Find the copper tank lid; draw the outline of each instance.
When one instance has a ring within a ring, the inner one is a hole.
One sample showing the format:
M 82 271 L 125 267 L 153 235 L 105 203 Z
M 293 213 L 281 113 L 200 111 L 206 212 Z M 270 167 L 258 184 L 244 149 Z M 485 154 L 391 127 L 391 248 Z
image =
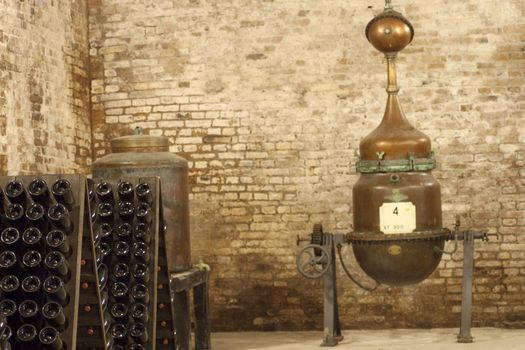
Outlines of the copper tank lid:
M 135 135 L 129 135 L 115 138 L 110 141 L 111 147 L 113 153 L 132 152 L 169 152 L 169 138 L 164 136 L 144 135 L 143 136 L 141 127 L 134 130 Z
M 366 37 L 376 49 L 385 54 L 387 61 L 387 69 L 388 85 L 386 90 L 388 94 L 387 104 L 383 119 L 379 126 L 361 141 L 360 146 L 361 160 L 374 160 L 381 159 L 388 160 L 414 158 L 426 158 L 431 157 L 431 144 L 428 136 L 414 128 L 407 119 L 400 105 L 398 98 L 398 90 L 395 63 L 398 52 L 405 48 L 412 41 L 414 34 L 414 29 L 408 20 L 401 14 L 392 9 L 391 1 L 387 0 L 384 11 L 372 19 L 368 24 L 366 30 Z

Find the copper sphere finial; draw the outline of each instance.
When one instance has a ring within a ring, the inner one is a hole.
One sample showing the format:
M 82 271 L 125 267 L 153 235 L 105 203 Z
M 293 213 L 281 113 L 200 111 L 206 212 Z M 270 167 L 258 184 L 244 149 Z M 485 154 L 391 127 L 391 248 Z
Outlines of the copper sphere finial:
M 365 33 L 368 40 L 378 50 L 386 54 L 399 52 L 407 46 L 412 40 L 414 36 L 414 30 L 411 24 L 401 13 L 394 11 L 391 4 L 391 0 L 386 0 L 385 5 L 385 10 L 373 18 L 367 25 Z

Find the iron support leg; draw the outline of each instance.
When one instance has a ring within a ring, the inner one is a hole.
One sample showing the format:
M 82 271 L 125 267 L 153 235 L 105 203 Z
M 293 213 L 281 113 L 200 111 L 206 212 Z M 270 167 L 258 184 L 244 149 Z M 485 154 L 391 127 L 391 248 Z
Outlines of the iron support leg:
M 191 350 L 191 344 L 190 346 L 191 336 L 190 313 L 189 298 L 189 294 L 188 290 L 182 290 L 184 291 L 175 292 L 174 295 L 175 320 L 176 336 L 176 350 Z
M 464 237 L 463 264 L 462 291 L 462 297 L 461 320 L 460 332 L 458 336 L 458 343 L 469 343 L 473 342 L 473 338 L 471 334 L 472 301 L 472 291 L 473 269 L 474 238 L 472 232 L 466 232 Z
M 321 346 L 328 347 L 336 346 L 343 338 L 341 331 L 338 309 L 336 283 L 336 271 L 335 248 L 332 240 L 329 244 L 330 258 L 330 266 L 327 272 L 324 276 L 324 338 Z
M 208 275 L 206 278 L 206 282 L 201 284 L 194 287 L 194 305 L 196 326 L 195 327 L 195 350 L 204 350 L 211 349 L 210 332 L 210 328 L 208 316 L 209 303 L 208 292 Z

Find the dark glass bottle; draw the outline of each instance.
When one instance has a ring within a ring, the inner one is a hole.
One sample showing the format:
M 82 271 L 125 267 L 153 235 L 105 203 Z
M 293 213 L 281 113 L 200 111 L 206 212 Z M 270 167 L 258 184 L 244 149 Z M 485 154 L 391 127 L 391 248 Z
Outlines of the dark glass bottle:
M 62 230 L 54 229 L 49 232 L 46 237 L 46 242 L 48 246 L 52 249 L 56 250 L 63 254 L 66 258 L 67 257 L 71 256 L 72 252 L 71 246 L 68 239 L 66 235 Z
M 138 282 L 146 283 L 150 280 L 150 276 L 149 269 L 147 265 L 143 263 L 135 263 L 132 267 L 132 274 L 135 280 L 140 281 Z
M 70 210 L 75 202 L 75 201 L 71 184 L 68 180 L 64 179 L 56 180 L 52 186 L 52 192 L 57 202 L 62 204 Z
M 132 253 L 135 259 L 142 262 L 148 262 L 150 259 L 150 254 L 148 246 L 143 242 L 134 242 L 132 248 Z
M 110 290 L 113 297 L 118 301 L 127 302 L 128 300 L 128 292 L 129 292 L 128 288 L 126 284 L 121 282 L 116 282 L 111 285 L 111 290 Z
M 142 202 L 140 202 L 137 206 L 135 210 L 135 214 L 138 221 L 150 225 L 153 216 L 151 207 L 148 203 Z
M 58 302 L 50 301 L 45 304 L 42 308 L 42 315 L 47 322 L 49 324 L 61 331 L 67 327 L 67 320 L 63 308 Z
M 42 256 L 38 251 L 32 250 L 26 252 L 23 256 L 22 261 L 24 268 L 28 273 L 32 275 L 36 275 L 39 277 L 43 277 L 45 273 L 41 266 L 42 260 Z
M 64 306 L 69 302 L 69 297 L 65 288 L 63 280 L 57 276 L 51 276 L 45 279 L 43 284 L 43 288 L 46 293 L 50 299 L 55 301 Z
M 49 208 L 48 213 L 48 217 L 55 228 L 61 229 L 67 234 L 71 233 L 72 229 L 72 223 L 69 210 L 61 203 L 57 203 Z
M 17 228 L 13 227 L 8 227 L 1 232 L 0 237 L 0 241 L 5 250 L 12 250 L 16 251 L 16 247 L 18 247 L 20 240 L 20 232 Z
M 8 324 L 12 325 L 16 322 L 13 322 L 16 314 L 17 312 L 17 308 L 15 300 L 9 299 L 4 297 L 6 296 L 2 296 L 3 300 L 0 301 L 0 313 L 1 311 L 4 316 L 6 316 Z
M 132 202 L 122 201 L 120 201 L 117 206 L 117 210 L 121 221 L 128 223 L 132 221 L 134 216 L 134 210 L 135 210 L 134 206 Z
M 103 311 L 104 311 L 108 308 L 109 300 L 109 294 L 107 290 L 101 290 L 100 294 L 101 296 L 101 306 Z
M 11 273 L 16 275 L 20 273 L 20 268 L 19 263 L 18 263 L 16 254 L 12 251 L 7 250 L 0 253 L 0 271 L 2 275 L 8 274 Z
M 39 277 L 35 275 L 31 275 L 26 277 L 22 280 L 21 287 L 27 298 L 34 300 L 38 302 L 42 301 L 43 297 L 43 293 L 40 289 L 41 285 L 41 281 Z
M 113 248 L 113 253 L 117 260 L 120 261 L 125 262 L 129 262 L 130 258 L 130 247 L 128 243 L 123 241 L 119 241 L 114 243 Z
M 21 296 L 18 292 L 18 291 L 20 284 L 19 279 L 14 275 L 5 275 L 0 281 L 0 289 L 3 293 L 3 297 L 11 298 L 16 300 L 17 299 Z
M 88 199 L 90 204 L 94 202 L 95 198 L 94 182 L 93 179 L 87 179 L 87 193 Z
M 131 238 L 131 230 L 132 232 L 131 225 L 128 223 L 122 223 L 120 224 L 119 224 L 116 230 L 116 235 L 119 240 L 130 242 Z
M 112 226 L 108 223 L 103 223 L 99 225 L 98 225 L 95 231 L 95 242 L 108 242 L 106 243 L 112 242 Z
M 110 245 L 106 243 L 99 243 L 101 244 L 97 247 L 100 249 L 100 253 L 102 256 L 102 260 L 105 261 L 108 259 L 112 251 Z
M 25 215 L 28 221 L 29 225 L 45 231 L 48 225 L 45 215 L 45 209 L 42 204 L 35 203 L 31 203 L 27 209 Z
M 111 222 L 113 221 L 114 213 L 112 204 L 104 202 L 97 204 L 97 210 L 96 208 L 98 220 L 99 219 L 105 222 Z
M 146 305 L 141 303 L 133 303 L 131 306 L 130 315 L 134 320 L 136 322 L 147 323 L 148 319 L 148 309 Z
M 117 190 L 120 200 L 129 202 L 133 201 L 134 195 L 134 191 L 133 184 L 129 182 L 125 181 L 121 181 L 118 185 Z
M 20 317 L 20 321 L 22 324 L 27 323 L 32 324 L 38 326 L 42 321 L 39 315 L 39 308 L 37 303 L 33 300 L 25 300 L 20 303 L 18 308 L 18 312 Z
M 64 344 L 57 329 L 53 327 L 45 327 L 40 330 L 39 335 L 39 340 L 40 344 L 44 346 L 45 349 L 54 350 L 61 350 L 64 348 Z
M 125 325 L 120 323 L 115 323 L 117 324 L 113 324 L 111 328 L 110 333 L 114 340 L 116 344 L 125 344 L 127 333 L 127 329 Z
M 111 204 L 114 203 L 114 199 L 113 190 L 111 184 L 107 182 L 103 181 L 95 185 L 95 192 L 100 201 Z
M 151 236 L 149 228 L 149 225 L 148 225 L 144 223 L 137 223 L 134 228 L 133 235 L 136 241 L 140 241 L 144 242 L 148 244 L 151 242 Z
M 0 337 L 0 343 L 3 341 L 6 347 L 3 349 L 1 350 L 11 350 L 10 342 L 12 338 L 12 328 L 8 325 L 6 325 L 3 333 Z
M 136 301 L 134 302 L 140 302 L 146 304 L 149 302 L 150 298 L 150 294 L 147 286 L 141 283 L 138 283 L 133 286 L 130 293 L 132 298 Z
M 118 323 L 123 323 L 123 324 L 127 323 L 128 319 L 128 307 L 126 304 L 122 303 L 114 303 L 111 307 L 110 309 L 110 313 L 114 320 Z
M 22 240 L 28 250 L 34 250 L 41 251 L 43 247 L 42 240 L 42 234 L 40 230 L 38 228 L 34 227 L 28 227 L 22 234 Z
M 27 199 L 26 193 L 23 185 L 21 181 L 16 180 L 12 180 L 6 185 L 5 190 L 5 194 L 9 200 L 10 203 L 15 204 L 19 204 L 23 206 L 25 206 Z
M 139 201 L 144 202 L 151 204 L 153 201 L 153 195 L 151 187 L 148 183 L 141 183 L 136 186 L 136 191 L 135 191 Z
M 37 330 L 35 326 L 31 324 L 24 324 L 18 328 L 16 335 L 16 339 L 20 347 L 20 350 L 24 350 L 37 349 L 38 345 Z
M 64 280 L 69 280 L 70 272 L 68 264 L 66 259 L 64 255 L 58 251 L 50 251 L 46 256 L 44 260 L 45 265 L 50 272 L 58 276 Z
M 18 203 L 14 203 L 7 206 L 4 213 L 8 226 L 10 226 L 18 228 L 22 228 L 24 225 L 24 207 Z
M 40 204 L 44 206 L 48 206 L 49 200 L 50 200 L 48 187 L 46 183 L 43 179 L 37 178 L 32 180 L 28 186 L 28 192 L 33 201 Z
M 98 269 L 99 284 L 99 288 L 102 289 L 104 289 L 105 288 L 108 281 L 108 268 L 106 264 L 101 264 Z
M 144 350 L 146 349 L 144 345 L 143 344 L 139 344 L 135 343 L 135 344 L 130 345 L 129 349 L 132 350 Z
M 116 281 L 127 283 L 129 281 L 130 277 L 129 265 L 125 263 L 117 263 L 113 268 L 113 276 Z
M 130 328 L 130 329 L 129 333 L 131 338 L 134 342 L 142 344 L 146 344 L 148 340 L 148 332 L 145 324 L 143 323 L 137 322 L 139 323 L 134 323 Z

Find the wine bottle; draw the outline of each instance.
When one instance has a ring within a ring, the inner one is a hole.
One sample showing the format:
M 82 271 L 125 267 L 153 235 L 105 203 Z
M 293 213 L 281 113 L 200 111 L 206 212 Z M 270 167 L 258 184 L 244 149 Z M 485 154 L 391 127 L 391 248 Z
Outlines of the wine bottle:
M 88 199 L 90 204 L 94 202 L 95 198 L 94 182 L 93 179 L 87 179 L 87 191 Z
M 69 302 L 69 297 L 65 288 L 63 280 L 57 276 L 51 276 L 45 279 L 43 284 L 43 288 L 46 293 L 50 299 L 55 301 L 64 306 Z
M 120 261 L 125 262 L 129 262 L 130 258 L 130 248 L 128 243 L 123 241 L 119 241 L 114 243 L 113 248 L 113 253 L 117 260 Z
M 106 261 L 109 257 L 111 253 L 111 248 L 109 244 L 105 243 L 100 243 L 100 245 L 98 247 L 102 256 L 102 261 Z
M 103 181 L 95 185 L 95 192 L 100 201 L 103 202 L 112 204 L 114 203 L 114 199 L 113 190 L 111 184 L 107 182 Z
M 28 227 L 22 234 L 22 241 L 25 245 L 27 250 L 34 250 L 41 251 L 43 247 L 42 240 L 42 234 L 40 230 L 38 228 L 34 227 Z
M 134 188 L 132 183 L 125 181 L 120 181 L 117 187 L 117 190 L 120 200 L 129 202 L 133 201 L 134 195 Z
M 0 281 L 0 289 L 3 293 L 3 296 L 8 297 L 6 298 L 18 299 L 19 295 L 18 291 L 20 284 L 19 279 L 14 275 L 5 275 Z
M 3 341 L 4 344 L 4 348 L 1 350 L 11 350 L 10 342 L 12 337 L 12 328 L 8 325 L 6 323 L 4 331 L 1 335 L 0 338 L 0 345 Z
M 51 251 L 45 256 L 44 261 L 45 265 L 50 272 L 60 277 L 65 280 L 69 280 L 70 272 L 67 261 L 64 255 L 58 251 Z
M 149 269 L 147 265 L 143 263 L 135 263 L 132 267 L 132 274 L 134 278 L 134 279 L 142 283 L 146 283 L 150 280 L 150 276 Z
M 144 345 L 142 344 L 137 343 L 130 345 L 129 349 L 132 350 L 144 350 L 146 349 Z
M 5 194 L 9 200 L 10 203 L 14 204 L 18 204 L 22 206 L 25 206 L 27 198 L 25 190 L 23 185 L 21 181 L 16 180 L 12 180 L 6 185 L 5 190 Z
M 11 250 L 15 251 L 19 244 L 20 238 L 20 233 L 18 229 L 14 227 L 8 227 L 1 232 L 0 237 L 0 241 L 5 250 Z
M 25 270 L 32 275 L 36 275 L 39 277 L 43 277 L 45 272 L 41 269 L 42 257 L 39 252 L 34 250 L 30 250 L 25 253 L 22 258 L 22 262 Z
M 67 326 L 67 320 L 62 306 L 58 303 L 54 301 L 48 301 L 42 308 L 42 315 L 47 322 L 49 324 L 62 332 Z
M 146 304 L 149 302 L 150 298 L 150 294 L 147 286 L 141 283 L 139 283 L 134 285 L 131 289 L 131 293 L 130 293 L 132 297 L 136 302 L 140 302 Z
M 19 274 L 20 272 L 20 267 L 18 263 L 16 254 L 12 251 L 7 250 L 0 253 L 0 271 L 2 275 L 9 274 Z
M 152 220 L 152 212 L 151 207 L 148 203 L 144 202 L 140 202 L 137 206 L 135 210 L 135 215 L 138 221 L 146 224 L 149 226 Z
M 127 332 L 127 329 L 125 325 L 120 323 L 115 323 L 117 324 L 113 324 L 111 328 L 110 333 L 116 343 L 121 345 L 125 344 Z
M 98 269 L 99 284 L 99 288 L 101 289 L 105 288 L 106 285 L 108 281 L 108 268 L 106 264 L 101 264 Z
M 35 326 L 31 324 L 24 324 L 18 328 L 16 335 L 16 339 L 19 345 L 21 350 L 37 349 L 38 347 L 37 330 Z
M 68 180 L 64 179 L 57 179 L 52 186 L 52 192 L 57 202 L 62 204 L 71 210 L 75 202 L 75 201 L 72 189 L 71 184 Z
M 123 323 L 123 324 L 127 323 L 128 319 L 128 307 L 126 304 L 122 303 L 115 303 L 111 306 L 110 311 L 110 313 L 114 320 L 118 323 Z
M 14 325 L 14 320 L 17 310 L 16 302 L 11 299 L 5 298 L 5 296 L 2 296 L 3 300 L 0 301 L 0 311 L 7 319 L 8 324 Z
M 128 264 L 124 263 L 117 263 L 113 268 L 113 276 L 115 280 L 121 282 L 126 283 L 129 281 L 130 277 L 129 267 Z
M 37 228 L 41 230 L 46 230 L 48 225 L 45 216 L 45 209 L 42 204 L 35 203 L 31 203 L 27 209 L 25 214 L 28 221 L 30 225 Z
M 133 303 L 131 306 L 130 315 L 134 320 L 136 322 L 147 323 L 149 316 L 148 309 L 146 305 L 142 303 Z
M 28 186 L 28 192 L 33 201 L 47 207 L 50 199 L 48 187 L 45 181 L 41 178 L 37 178 L 32 180 Z
M 70 213 L 68 209 L 61 203 L 57 203 L 49 208 L 48 213 L 48 217 L 55 228 L 61 229 L 67 234 L 71 233 L 72 229 L 72 223 L 70 217 Z
M 110 292 L 111 290 L 111 295 L 118 301 L 127 302 L 128 300 L 128 288 L 126 284 L 121 282 L 116 282 L 111 285 Z
M 71 246 L 67 237 L 62 230 L 54 229 L 49 232 L 46 237 L 46 242 L 49 247 L 60 252 L 66 257 L 71 256 L 72 252 Z
M 112 226 L 108 223 L 103 223 L 99 225 L 98 225 L 95 231 L 95 239 L 94 237 L 95 242 L 105 242 L 107 243 L 112 242 Z
M 40 330 L 39 335 L 39 340 L 42 345 L 47 349 L 52 350 L 60 350 L 64 349 L 64 344 L 57 329 L 53 327 L 45 327 Z
M 117 206 L 117 210 L 119 215 L 120 220 L 127 223 L 131 222 L 133 219 L 134 214 L 134 210 L 135 210 L 132 202 L 124 201 L 120 201 Z
M 102 290 L 100 291 L 101 299 L 101 306 L 103 311 L 104 311 L 108 308 L 109 300 L 109 294 L 107 290 Z
M 7 206 L 4 213 L 6 221 L 7 221 L 7 225 L 10 226 L 18 228 L 22 228 L 24 225 L 24 210 L 23 206 L 17 203 L 15 203 Z
M 137 223 L 134 228 L 133 235 L 136 241 L 140 241 L 144 242 L 148 244 L 151 242 L 151 235 L 149 229 L 149 225 L 148 225 L 144 223 Z
M 20 321 L 23 325 L 25 323 L 34 325 L 39 326 L 38 322 L 41 323 L 41 319 L 39 317 L 39 308 L 37 303 L 33 300 L 25 300 L 20 303 L 18 308 L 18 312 L 20 317 Z
M 144 202 L 151 204 L 153 201 L 153 195 L 151 187 L 148 183 L 141 183 L 136 186 L 136 191 L 135 191 L 139 201 Z
M 97 210 L 96 208 L 97 213 L 97 217 L 102 221 L 111 223 L 113 220 L 114 215 L 113 208 L 112 204 L 106 202 L 102 202 L 97 205 Z
M 134 342 L 142 344 L 146 344 L 148 340 L 148 332 L 145 324 L 143 323 L 137 322 L 139 323 L 134 323 L 131 327 L 129 332 L 131 338 Z
M 21 287 L 27 298 L 28 299 L 34 300 L 38 302 L 42 302 L 43 296 L 41 289 L 40 291 L 41 283 L 40 278 L 35 275 L 29 275 L 22 280 Z
M 116 230 L 116 235 L 119 240 L 124 240 L 122 241 L 130 242 L 131 240 L 131 225 L 128 223 L 122 223 L 120 224 L 119 224 Z
M 135 258 L 139 261 L 144 262 L 148 262 L 150 259 L 150 255 L 148 247 L 144 242 L 134 242 L 132 248 L 132 253 Z

